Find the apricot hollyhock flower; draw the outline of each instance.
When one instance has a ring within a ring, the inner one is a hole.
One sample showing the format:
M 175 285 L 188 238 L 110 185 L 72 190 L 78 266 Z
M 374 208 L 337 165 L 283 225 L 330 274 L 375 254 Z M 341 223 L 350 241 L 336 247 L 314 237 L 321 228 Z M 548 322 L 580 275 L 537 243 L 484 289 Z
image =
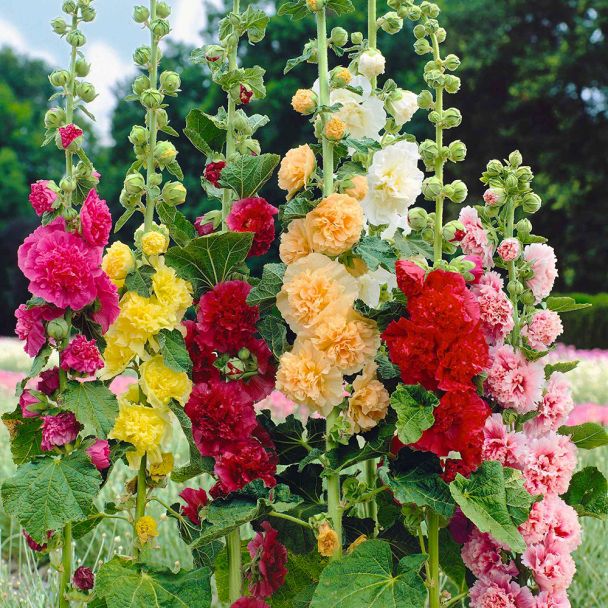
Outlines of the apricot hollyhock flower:
M 157 407 L 162 407 L 167 406 L 172 399 L 184 406 L 190 394 L 192 388 L 192 384 L 186 372 L 178 372 L 166 366 L 162 355 L 157 355 L 140 364 L 140 385 L 150 404 Z
M 332 529 L 328 523 L 324 523 L 320 526 L 317 538 L 317 545 L 319 554 L 324 557 L 330 557 L 334 555 L 338 547 L 339 541 L 337 533 Z
M 310 89 L 298 89 L 292 98 L 291 103 L 292 106 L 295 111 L 303 115 L 308 115 L 315 111 L 317 104 L 317 96 L 315 92 Z
M 117 240 L 107 249 L 102 261 L 102 268 L 117 287 L 122 289 L 127 274 L 135 268 L 135 258 L 133 253 L 129 246 Z
M 366 365 L 362 374 L 356 377 L 352 385 L 353 390 L 348 402 L 348 418 L 352 421 L 355 433 L 368 431 L 375 427 L 378 423 L 386 417 L 389 404 L 389 395 L 383 384 L 376 377 L 377 365 L 372 361 Z
M 285 272 L 283 286 L 277 297 L 277 306 L 285 319 L 295 333 L 309 328 L 319 321 L 322 315 L 345 313 L 354 303 L 358 295 L 358 287 L 357 282 L 340 263 L 334 261 L 319 253 L 313 253 L 298 260 L 289 266 Z
M 310 178 L 316 167 L 316 159 L 312 150 L 308 144 L 304 144 L 287 152 L 281 163 L 278 176 L 278 184 L 280 188 L 287 191 L 287 200 L 290 200 L 296 193 L 307 185 Z
M 313 251 L 307 223 L 303 217 L 290 222 L 288 230 L 282 234 L 279 249 L 280 258 L 285 264 L 290 264 L 306 256 Z
M 350 178 L 351 185 L 344 190 L 344 193 L 354 198 L 359 201 L 364 199 L 368 192 L 368 186 L 367 177 L 363 175 L 355 175 Z

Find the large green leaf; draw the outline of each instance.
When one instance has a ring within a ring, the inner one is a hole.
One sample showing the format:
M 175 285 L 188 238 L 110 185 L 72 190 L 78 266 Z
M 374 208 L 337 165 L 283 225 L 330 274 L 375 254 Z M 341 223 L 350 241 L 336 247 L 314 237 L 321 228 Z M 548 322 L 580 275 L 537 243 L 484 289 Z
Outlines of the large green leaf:
M 364 236 L 353 248 L 353 254 L 361 257 L 370 270 L 375 270 L 380 266 L 390 271 L 394 271 L 395 262 L 397 258 L 390 244 L 379 237 L 373 236 Z
M 157 209 L 160 220 L 167 226 L 171 236 L 179 246 L 185 246 L 198 235 L 193 224 L 175 207 L 164 203 L 157 204 Z
M 281 263 L 269 263 L 264 266 L 261 279 L 257 285 L 252 288 L 247 298 L 247 302 L 251 305 L 267 305 L 274 304 L 277 295 L 281 289 L 286 268 L 286 265 Z
M 548 309 L 559 313 L 562 313 L 579 310 L 591 307 L 592 303 L 577 303 L 573 298 L 566 296 L 551 296 L 546 299 L 546 304 Z
M 420 385 L 406 385 L 400 384 L 391 396 L 390 401 L 392 407 L 397 413 L 397 419 L 396 428 L 399 439 L 405 444 L 412 444 L 419 440 L 425 430 L 429 429 L 434 424 L 434 409 L 439 404 L 439 400 L 435 394 L 425 389 Z
M 157 335 L 161 353 L 163 357 L 165 365 L 171 369 L 180 372 L 192 373 L 192 362 L 189 356 L 182 333 L 176 329 L 172 330 L 164 329 Z
M 595 467 L 591 466 L 583 469 L 575 474 L 572 479 L 568 490 L 562 497 L 566 503 L 575 508 L 579 516 L 587 516 L 605 520 L 608 515 L 608 482 L 601 471 Z
M 113 392 L 104 384 L 98 381 L 84 382 L 70 381 L 61 397 L 61 403 L 64 408 L 74 413 L 79 422 L 85 426 L 85 431 L 93 434 L 100 438 L 105 438 L 113 427 L 115 419 L 118 414 L 118 402 Z
M 142 265 L 129 273 L 125 279 L 125 285 L 128 291 L 132 291 L 137 293 L 143 297 L 150 297 L 152 293 L 152 278 L 155 273 L 155 269 L 149 265 Z
M 259 333 L 266 343 L 276 358 L 279 359 L 281 355 L 289 349 L 289 344 L 287 340 L 287 327 L 282 318 L 272 315 L 267 315 L 258 322 L 257 327 Z
M 450 485 L 451 494 L 467 518 L 473 522 L 480 531 L 489 533 L 498 541 L 509 547 L 514 551 L 523 552 L 526 547 L 525 543 L 514 522 L 507 503 L 507 494 L 504 469 L 500 463 L 493 461 L 483 463 L 468 479 L 459 474 Z
M 316 551 L 311 553 L 303 555 L 296 554 L 289 552 L 286 566 L 288 573 L 284 584 L 275 592 L 270 600 L 271 608 L 293 608 L 293 604 L 294 598 L 312 585 L 316 585 L 320 579 L 321 574 L 327 563 L 327 559 L 323 558 Z
M 250 197 L 258 192 L 271 176 L 281 157 L 275 154 L 262 154 L 257 156 L 243 155 L 239 156 L 228 164 L 222 171 L 220 183 L 223 187 L 233 189 L 239 199 Z
M 440 548 L 439 555 L 441 569 L 451 580 L 456 586 L 459 592 L 464 592 L 467 588 L 466 578 L 467 570 L 462 560 L 461 553 L 461 545 L 455 542 L 451 534 L 447 528 L 441 528 L 439 535 L 439 544 Z
M 197 296 L 204 290 L 212 289 L 217 284 L 227 279 L 245 260 L 250 249 L 254 233 L 218 232 L 210 235 L 195 238 L 184 247 L 173 247 L 168 250 L 166 256 L 167 264 L 174 268 L 181 277 L 191 282 Z
M 41 445 L 42 434 L 41 431 L 41 417 L 27 418 L 23 418 L 19 406 L 14 412 L 3 414 L 2 419 L 9 432 L 11 453 L 15 464 L 20 465 L 30 461 L 34 458 L 42 454 Z
M 581 449 L 592 449 L 608 445 L 608 434 L 603 426 L 596 423 L 588 422 L 575 426 L 563 426 L 559 428 L 558 432 L 563 435 L 569 435 L 576 446 Z
M 205 113 L 197 109 L 192 109 L 186 117 L 186 126 L 183 132 L 196 148 L 206 156 L 211 156 L 221 152 L 226 138 L 226 132 L 218 127 Z
M 533 496 L 528 493 L 524 486 L 524 481 L 522 473 L 518 470 L 510 468 L 504 468 L 505 488 L 507 509 L 514 524 L 518 526 L 522 524 L 528 520 L 531 508 L 533 504 L 542 498 L 541 496 Z
M 115 557 L 101 567 L 97 575 L 95 589 L 97 596 L 104 599 L 108 608 L 210 608 L 212 598 L 210 582 L 211 571 L 206 567 L 194 571 L 174 573 L 168 570 L 145 569 L 124 558 Z
M 393 560 L 389 543 L 377 540 L 369 540 L 358 546 L 352 554 L 338 561 L 330 563 L 323 571 L 309 608 L 424 608 L 427 596 L 426 588 L 419 572 L 426 558 L 422 555 L 408 555 L 399 562 L 397 572 L 393 575 Z
M 50 530 L 60 530 L 66 523 L 82 521 L 95 511 L 93 502 L 99 490 L 101 476 L 84 451 L 77 451 L 65 456 L 49 456 L 37 459 L 20 467 L 14 476 L 3 482 L 1 493 L 4 510 L 16 517 L 36 542 L 43 542 L 46 538 L 46 532 Z

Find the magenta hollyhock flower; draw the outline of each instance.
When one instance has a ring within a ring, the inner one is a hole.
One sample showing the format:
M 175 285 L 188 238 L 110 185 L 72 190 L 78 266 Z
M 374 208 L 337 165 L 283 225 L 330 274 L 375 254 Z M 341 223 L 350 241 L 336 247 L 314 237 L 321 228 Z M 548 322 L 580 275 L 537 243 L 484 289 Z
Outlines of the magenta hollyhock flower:
M 199 236 L 205 236 L 212 233 L 214 231 L 214 227 L 213 222 L 207 222 L 203 216 L 199 216 L 201 217 L 197 217 L 194 223 L 195 228 Z
M 107 469 L 111 465 L 110 456 L 110 451 L 109 442 L 106 440 L 99 439 L 85 450 L 87 453 L 93 465 L 100 471 Z
M 242 597 L 232 604 L 230 608 L 270 608 L 268 604 L 265 602 L 256 598 L 250 597 Z
M 95 189 L 91 189 L 88 194 L 82 206 L 80 214 L 81 228 L 81 232 L 83 237 L 86 242 L 93 246 L 105 246 L 108 242 L 112 224 L 112 218 L 108 207 L 106 201 L 100 198 Z
M 259 196 L 239 200 L 234 203 L 226 220 L 227 226 L 234 232 L 254 232 L 254 237 L 248 257 L 258 256 L 267 253 L 274 240 L 275 233 L 274 216 L 278 213 L 278 209 Z
M 76 438 L 81 428 L 81 426 L 72 412 L 63 412 L 53 416 L 43 416 L 41 449 L 45 451 L 51 451 L 57 446 L 61 446 L 73 442 Z
M 102 333 L 105 333 L 116 319 L 120 311 L 119 302 L 118 290 L 116 286 L 109 278 L 105 272 L 99 270 L 96 279 L 97 299 L 100 307 L 91 314 L 93 321 L 101 326 Z
M 52 211 L 53 207 L 52 206 L 57 198 L 57 193 L 47 185 L 51 182 L 47 180 L 39 180 L 30 185 L 30 190 L 29 201 L 37 215 L 40 216 L 45 212 Z
M 208 502 L 207 494 L 203 488 L 197 489 L 189 488 L 185 488 L 179 495 L 187 504 L 181 508 L 181 512 L 190 519 L 191 522 L 196 525 L 201 525 L 199 514 L 200 509 L 205 506 Z
M 37 543 L 25 529 L 22 529 L 22 533 L 30 549 L 36 552 L 41 552 L 46 550 L 47 546 L 46 544 L 41 544 Z M 51 532 L 47 532 L 47 537 L 50 538 L 52 534 Z
M 84 374 L 91 375 L 104 366 L 103 359 L 94 339 L 88 340 L 84 335 L 80 334 L 75 336 L 61 353 L 61 368 L 67 371 L 72 370 Z
M 74 587 L 82 591 L 86 591 L 91 590 L 94 586 L 95 581 L 95 577 L 91 569 L 84 566 L 79 566 L 74 572 L 72 580 Z
M 21 409 L 22 415 L 25 418 L 31 418 L 39 416 L 36 412 L 33 412 L 28 409 L 29 406 L 39 403 L 39 400 L 26 388 L 22 393 L 19 399 L 19 405 Z
M 48 396 L 51 396 L 59 387 L 59 367 L 54 367 L 40 373 L 36 389 Z
M 83 131 L 79 127 L 74 124 L 69 124 L 63 127 L 59 127 L 59 131 L 62 145 L 64 149 L 69 147 L 71 143 L 79 137 L 83 135 Z
M 468 271 L 473 275 L 473 279 L 469 282 L 474 285 L 478 284 L 480 280 L 484 273 L 483 264 L 482 258 L 478 255 L 468 255 L 464 256 L 465 261 L 466 260 L 474 264 L 474 268 Z
M 44 323 L 63 316 L 64 310 L 51 305 L 34 306 L 29 307 L 25 304 L 21 304 L 15 312 L 15 316 L 17 320 L 15 331 L 20 340 L 25 341 L 24 348 L 26 353 L 32 357 L 36 356 L 46 342 L 46 336 Z
M 252 562 L 246 575 L 249 580 L 249 591 L 255 598 L 268 598 L 284 584 L 287 573 L 287 549 L 278 540 L 278 532 L 272 528 L 271 523 L 264 521 L 262 525 L 262 531 L 257 533 L 253 540 L 249 542 L 247 546 Z

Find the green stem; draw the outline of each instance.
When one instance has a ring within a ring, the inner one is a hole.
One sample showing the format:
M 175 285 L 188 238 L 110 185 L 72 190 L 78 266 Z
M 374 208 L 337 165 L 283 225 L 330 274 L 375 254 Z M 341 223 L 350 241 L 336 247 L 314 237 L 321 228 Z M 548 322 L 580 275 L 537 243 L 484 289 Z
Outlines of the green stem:
M 325 7 L 316 13 L 317 29 L 318 59 L 319 93 L 319 102 L 321 106 L 328 107 L 330 102 L 329 87 L 328 50 L 326 17 Z M 333 191 L 334 153 L 332 144 L 323 134 L 322 139 L 323 175 L 323 197 L 330 195 Z M 328 114 L 324 111 L 321 115 L 322 130 L 324 134 L 324 129 Z
M 147 458 L 145 453 L 141 460 L 137 478 L 136 501 L 134 524 L 134 548 L 133 553 L 136 560 L 139 556 L 139 552 L 137 534 L 135 528 L 137 521 L 145 515 L 147 487 L 146 484 L 146 478 Z
M 518 300 L 518 295 L 514 293 L 510 295 L 513 308 L 513 312 L 514 328 L 511 334 L 511 342 L 514 346 L 519 342 L 518 319 L 519 321 Z M 507 221 L 505 231 L 505 238 L 512 238 L 514 233 L 515 200 L 511 197 L 507 204 Z M 511 261 L 508 265 L 508 271 L 509 281 L 516 281 L 518 277 L 515 261 Z
M 439 518 L 437 514 L 431 511 L 428 515 L 427 523 L 428 539 L 429 567 L 430 580 L 428 581 L 429 585 L 429 601 L 430 608 L 440 608 L 440 603 L 439 560 Z
M 368 43 L 370 49 L 377 49 L 377 11 L 376 0 L 368 0 L 368 21 L 367 25 L 368 29 Z M 377 77 L 374 76 L 371 83 L 373 89 L 377 87 Z
M 268 515 L 279 519 L 283 519 L 299 525 L 306 528 L 312 529 L 311 524 L 307 522 L 296 517 L 291 516 L 287 514 L 271 511 Z
M 419 543 L 420 548 L 423 555 L 427 554 L 427 551 L 424 539 L 422 528 L 422 523 L 418 527 L 418 532 L 417 532 Z M 427 559 L 424 564 L 427 581 L 431 581 L 431 576 L 430 567 Z
M 331 559 L 339 559 L 342 555 L 342 508 L 340 504 L 341 489 L 340 486 L 340 473 L 333 471 L 327 474 L 327 515 L 338 538 L 338 547 Z M 330 431 L 334 424 L 339 414 L 338 407 L 334 409 L 327 418 L 326 423 L 326 451 L 333 449 L 334 445 L 330 438 Z
M 366 484 L 370 490 L 374 490 L 377 485 L 377 466 L 376 459 L 371 459 L 366 461 L 365 462 L 365 470 Z M 378 526 L 378 506 L 374 495 L 366 504 L 366 515 L 375 522 L 375 530 Z
M 77 50 L 77 46 L 72 46 L 71 51 L 69 71 L 69 80 L 65 90 L 66 96 L 66 124 L 72 124 L 74 116 L 76 70 Z M 66 178 L 71 179 L 73 176 L 73 151 L 65 149 L 65 167 Z M 78 28 L 78 14 L 76 11 L 72 18 L 72 22 L 71 26 L 72 32 Z M 72 191 L 66 193 L 66 197 L 65 204 L 66 208 L 70 208 L 72 203 Z
M 240 531 L 238 526 L 226 536 L 226 542 L 228 561 L 228 590 L 229 600 L 232 604 L 241 597 L 242 589 L 242 565 L 241 546 Z
M 158 133 L 157 122 L 157 114 L 155 109 L 148 109 L 147 114 L 149 135 L 147 165 L 146 202 L 146 206 L 144 218 L 144 232 L 150 232 L 154 218 L 156 198 L 151 192 L 154 187 L 153 180 L 155 173 L 154 150 L 156 146 Z M 149 71 L 150 89 L 156 89 L 158 85 L 158 49 L 159 41 L 151 31 L 151 53 Z M 156 19 L 157 5 L 157 0 L 150 0 L 150 22 Z
M 69 523 L 64 526 L 63 533 L 62 560 L 62 567 L 59 586 L 58 604 L 59 608 L 69 608 L 70 604 L 69 600 L 65 596 L 70 585 L 72 570 L 72 524 Z
M 441 194 L 436 197 L 435 206 L 434 245 L 434 264 L 436 265 L 442 260 L 442 250 L 443 238 L 442 234 L 443 220 L 443 210 L 444 198 Z M 435 174 L 443 187 L 444 171 L 444 161 L 441 155 L 441 150 L 443 146 L 443 127 L 438 123 L 435 129 L 436 142 L 439 153 L 435 167 Z M 443 111 L 443 87 L 437 87 L 436 92 L 435 109 L 440 115 Z M 436 61 L 440 60 L 439 44 L 435 35 L 432 35 L 433 54 Z

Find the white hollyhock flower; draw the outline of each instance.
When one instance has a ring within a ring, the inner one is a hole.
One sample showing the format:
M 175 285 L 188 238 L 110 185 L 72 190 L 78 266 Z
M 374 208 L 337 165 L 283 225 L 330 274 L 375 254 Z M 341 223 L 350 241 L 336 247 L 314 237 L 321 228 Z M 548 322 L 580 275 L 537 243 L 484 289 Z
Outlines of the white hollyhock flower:
M 410 120 L 418 109 L 418 102 L 416 94 L 406 90 L 398 89 L 392 93 L 387 101 L 387 109 L 394 119 L 397 125 L 401 126 Z
M 397 287 L 396 276 L 382 267 L 378 267 L 375 271 L 369 271 L 358 278 L 359 288 L 359 298 L 368 306 L 372 308 L 378 308 L 380 301 L 380 296 L 383 288 L 386 287 L 387 291 L 390 292 Z
M 379 75 L 384 73 L 386 60 L 385 59 L 381 52 L 375 49 L 369 49 L 363 53 L 359 58 L 358 69 L 359 73 L 365 76 L 370 80 Z

